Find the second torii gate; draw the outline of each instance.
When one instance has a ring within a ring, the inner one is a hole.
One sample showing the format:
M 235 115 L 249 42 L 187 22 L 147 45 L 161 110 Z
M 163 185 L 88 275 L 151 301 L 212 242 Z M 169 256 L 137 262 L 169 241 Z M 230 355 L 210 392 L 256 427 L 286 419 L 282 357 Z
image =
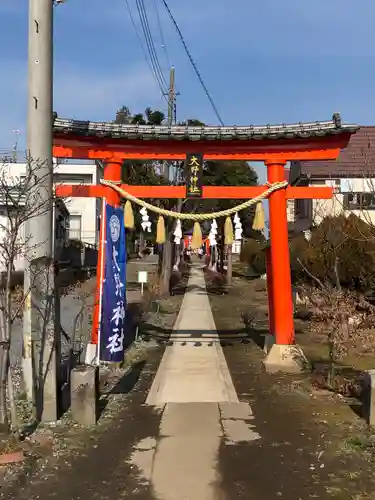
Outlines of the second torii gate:
M 54 143 L 53 154 L 57 158 L 101 160 L 105 162 L 104 179 L 117 184 L 133 196 L 140 198 L 174 198 L 179 199 L 187 197 L 187 186 L 137 186 L 121 184 L 121 166 L 124 160 L 132 159 L 151 160 L 184 160 L 187 154 L 200 153 L 205 160 L 239 160 L 264 162 L 267 168 L 267 182 L 271 184 L 284 181 L 284 167 L 289 160 L 336 160 L 342 148 L 346 147 L 351 135 L 358 130 L 358 125 L 342 124 L 340 114 L 334 114 L 332 121 L 293 124 L 241 127 L 211 127 L 124 125 L 77 121 L 56 118 L 54 122 Z M 287 199 L 330 199 L 334 195 L 331 187 L 288 187 L 269 194 L 270 262 L 268 268 L 268 282 L 270 323 L 275 342 L 268 355 L 269 370 L 282 368 L 289 371 L 298 369 L 294 330 L 292 289 L 288 238 Z M 65 185 L 57 187 L 57 197 L 88 197 L 105 198 L 107 203 L 115 207 L 120 205 L 120 195 L 111 187 L 100 185 Z M 270 186 L 202 186 L 200 196 L 205 199 L 250 199 L 264 193 Z M 91 343 L 98 344 L 99 315 L 100 273 L 102 245 L 100 245 L 97 275 L 97 286 Z M 102 223 L 100 241 L 104 234 Z

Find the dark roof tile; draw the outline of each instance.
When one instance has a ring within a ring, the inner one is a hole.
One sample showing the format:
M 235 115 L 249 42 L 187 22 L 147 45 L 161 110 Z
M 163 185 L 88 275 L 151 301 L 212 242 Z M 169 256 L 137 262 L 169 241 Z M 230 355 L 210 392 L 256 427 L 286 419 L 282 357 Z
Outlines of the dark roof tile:
M 358 125 L 342 123 L 340 115 L 336 112 L 330 120 L 305 123 L 283 124 L 259 126 L 187 126 L 175 125 L 171 126 L 165 125 L 158 126 L 152 125 L 126 124 L 117 124 L 113 122 L 94 122 L 69 119 L 61 119 L 54 115 L 54 134 L 61 135 L 69 134 L 116 139 L 150 139 L 163 140 L 167 139 L 180 140 L 249 140 L 270 139 L 274 140 L 285 139 L 300 139 L 353 133 L 358 129 Z
M 293 162 L 292 166 L 292 170 L 297 169 L 300 175 L 304 175 L 318 177 L 361 177 L 367 174 L 375 175 L 375 126 L 362 126 L 356 133 L 352 135 L 346 149 L 342 150 L 337 160 L 333 161 L 309 161 Z

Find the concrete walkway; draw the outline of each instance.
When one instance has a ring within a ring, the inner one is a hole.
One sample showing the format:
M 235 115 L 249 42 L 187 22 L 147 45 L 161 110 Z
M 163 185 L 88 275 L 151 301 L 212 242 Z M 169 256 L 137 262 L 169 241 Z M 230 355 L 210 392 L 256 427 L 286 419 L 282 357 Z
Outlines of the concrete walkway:
M 132 457 L 132 463 L 140 469 L 144 480 L 151 483 L 156 497 L 161 500 L 217 500 L 221 498 L 220 487 L 220 479 L 217 469 L 219 449 L 222 443 L 229 445 L 240 442 L 250 442 L 261 438 L 250 423 L 253 418 L 249 404 L 239 402 L 220 344 L 215 329 L 215 325 L 206 291 L 204 276 L 201 267 L 193 266 L 186 293 L 174 328 L 173 339 L 178 339 L 179 332 L 207 331 L 212 341 L 197 347 L 193 343 L 177 344 L 167 347 L 145 404 L 160 407 L 162 414 L 158 440 L 151 439 L 139 443 Z
M 206 331 L 210 338 L 210 345 L 204 344 L 198 347 L 191 342 L 185 345 L 177 342 L 167 348 L 152 386 L 146 404 L 158 406 L 168 403 L 218 402 L 239 402 L 219 341 L 207 294 L 203 272 L 199 267 L 192 267 L 185 295 L 173 331 L 171 339 L 175 341 L 179 339 L 179 335 L 183 331 L 183 340 L 190 332 L 193 336 L 195 331 Z

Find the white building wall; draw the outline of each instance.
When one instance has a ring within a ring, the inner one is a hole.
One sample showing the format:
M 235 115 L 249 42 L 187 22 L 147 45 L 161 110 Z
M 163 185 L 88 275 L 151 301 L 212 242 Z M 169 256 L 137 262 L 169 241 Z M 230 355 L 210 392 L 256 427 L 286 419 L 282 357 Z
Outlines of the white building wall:
M 293 208 L 288 209 L 288 220 L 293 226 L 294 231 L 304 230 L 313 225 L 319 225 L 325 216 L 336 216 L 342 213 L 352 213 L 361 218 L 368 223 L 375 226 L 375 210 L 347 210 L 344 206 L 344 197 L 345 193 L 373 193 L 375 196 L 375 178 L 358 178 L 348 179 L 341 179 L 337 182 L 333 180 L 322 180 L 318 183 L 315 179 L 312 186 L 330 186 L 334 187 L 336 191 L 333 198 L 329 200 L 312 200 L 312 213 L 311 218 L 307 219 L 299 218 L 295 210 L 295 204 L 293 199 Z
M 6 269 L 7 256 L 6 251 L 6 241 L 9 239 L 11 231 L 9 215 L 4 215 L 8 207 L 2 206 L 0 204 L 0 241 L 2 242 L 0 246 L 0 272 L 4 272 Z M 18 249 L 18 253 L 13 263 L 14 265 L 14 271 L 22 271 L 24 268 L 24 255 L 26 239 L 25 224 L 20 224 L 17 237 Z M 63 240 L 57 241 L 56 240 L 52 243 L 55 245 L 54 250 L 58 256 L 65 242 Z M 56 218 L 61 212 L 59 208 L 54 205 L 54 212 Z M 55 229 L 56 219 L 53 230 L 55 238 Z M 62 215 L 65 215 L 65 210 Z
M 2 242 L 7 238 L 9 234 L 9 230 L 10 222 L 8 217 L 0 214 L 0 239 Z M 2 243 L 0 247 L 0 272 L 4 272 L 6 269 L 6 264 L 7 260 L 5 252 L 5 245 Z M 24 266 L 24 258 L 23 254 L 18 254 L 14 261 L 14 270 L 17 271 L 23 270 Z M 22 246 L 25 241 L 25 232 L 24 223 L 20 227 L 18 240 L 20 240 Z
M 291 223 L 295 221 L 295 200 L 294 200 L 290 199 L 292 200 L 287 200 L 287 219 L 288 223 Z
M 101 205 L 101 200 L 97 200 L 93 198 L 69 198 L 64 201 L 66 206 L 72 217 L 77 216 L 81 216 L 81 234 L 77 235 L 77 239 L 95 246 L 98 242 L 99 217 Z M 99 167 L 94 163 L 87 164 L 81 163 L 64 163 L 62 164 L 55 164 L 54 173 L 57 178 L 57 184 L 61 183 L 68 184 L 97 184 L 102 176 Z M 26 163 L 8 163 L 9 175 L 20 177 L 26 174 Z
M 81 232 L 80 237 L 81 241 L 94 245 L 97 245 L 99 238 L 99 217 L 101 209 L 101 200 L 86 198 L 71 198 L 63 200 L 71 216 L 80 216 L 81 220 Z M 64 163 L 59 165 L 55 164 L 54 171 L 55 178 L 57 177 L 57 184 L 61 183 L 68 184 L 97 184 L 102 176 L 100 168 L 94 163 Z M 19 180 L 22 176 L 26 176 L 26 163 L 11 163 L 7 164 L 1 164 L 1 169 L 0 176 L 7 176 L 7 183 L 12 184 L 12 177 Z M 0 208 L 0 237 L 3 241 L 9 221 L 7 216 L 1 215 L 1 206 Z M 15 271 L 23 270 L 24 264 L 23 256 L 20 255 L 15 262 Z M 4 271 L 4 266 L 2 262 L 2 257 L 0 254 L 0 271 Z M 20 237 L 24 239 L 24 228 L 20 227 Z

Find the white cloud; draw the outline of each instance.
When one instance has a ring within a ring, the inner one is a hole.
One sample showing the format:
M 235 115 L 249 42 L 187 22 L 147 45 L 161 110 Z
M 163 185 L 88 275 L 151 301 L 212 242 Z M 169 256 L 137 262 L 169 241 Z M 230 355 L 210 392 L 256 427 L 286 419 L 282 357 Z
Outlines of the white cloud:
M 136 66 L 127 68 L 126 72 L 117 72 L 113 74 L 105 74 L 90 72 L 78 72 L 75 68 L 70 70 L 59 69 L 55 76 L 55 86 L 54 90 L 55 110 L 62 116 L 70 116 L 82 119 L 95 119 L 102 120 L 114 118 L 116 110 L 123 104 L 137 110 L 142 109 L 148 105 L 160 105 L 161 101 L 157 87 L 148 68 L 144 63 Z
M 158 89 L 147 66 L 142 64 L 128 68 L 124 71 L 113 74 L 104 74 L 77 70 L 75 67 L 67 68 L 59 67 L 55 74 L 54 91 L 54 109 L 61 117 L 72 117 L 84 120 L 90 119 L 99 121 L 113 119 L 118 108 L 123 105 L 127 105 L 135 111 L 143 110 L 147 106 L 154 106 L 160 108 L 162 104 Z M 21 129 L 20 142 L 22 148 L 25 142 L 26 124 L 27 86 L 27 65 L 13 64 L 12 68 L 8 68 L 7 75 L 0 80 L 0 149 L 11 148 L 14 140 L 13 129 Z

